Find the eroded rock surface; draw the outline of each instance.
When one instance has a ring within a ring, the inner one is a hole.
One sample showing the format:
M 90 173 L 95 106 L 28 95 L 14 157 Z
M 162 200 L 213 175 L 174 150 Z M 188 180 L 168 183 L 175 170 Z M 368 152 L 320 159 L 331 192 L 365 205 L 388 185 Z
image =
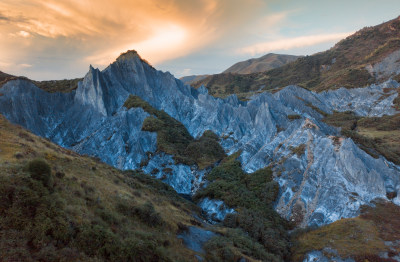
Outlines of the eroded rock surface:
M 323 112 L 328 113 L 350 110 L 361 116 L 379 116 L 396 113 L 392 106 L 397 94 L 398 83 L 394 81 L 359 89 L 329 91 L 318 94 L 295 86 L 289 86 L 274 94 L 264 93 L 255 96 L 246 102 L 239 101 L 235 95 L 223 100 L 210 96 L 205 88 L 194 89 L 185 85 L 170 74 L 158 71 L 146 63 L 133 51 L 122 55 L 112 64 L 103 71 L 91 68 L 76 90 L 68 94 L 44 92 L 25 79 L 7 82 L 0 90 L 0 112 L 13 122 L 22 125 L 37 134 L 48 138 L 65 147 L 71 148 L 79 153 L 95 156 L 116 167 L 123 169 L 143 168 L 145 172 L 153 175 L 172 185 L 179 193 L 192 193 L 203 184 L 204 171 L 174 162 L 173 157 L 156 152 L 156 133 L 141 131 L 143 120 L 150 115 L 139 108 L 126 109 L 122 105 L 130 94 L 138 95 L 157 109 L 164 111 L 184 124 L 192 136 L 198 137 L 206 130 L 211 130 L 221 137 L 221 144 L 229 154 L 242 149 L 240 159 L 246 172 L 251 172 L 270 165 L 282 189 L 275 208 L 281 215 L 296 222 L 301 226 L 330 223 L 343 217 L 357 216 L 360 205 L 369 203 L 373 198 L 386 198 L 386 192 L 400 192 L 400 168 L 382 158 L 375 159 L 357 147 L 351 139 L 340 137 L 339 130 L 322 122 Z M 398 196 L 393 202 L 400 204 Z

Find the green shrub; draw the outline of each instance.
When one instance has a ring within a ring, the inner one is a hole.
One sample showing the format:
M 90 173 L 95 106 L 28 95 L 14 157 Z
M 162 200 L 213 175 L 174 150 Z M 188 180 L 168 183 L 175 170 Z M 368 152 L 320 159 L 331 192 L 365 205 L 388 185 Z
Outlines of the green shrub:
M 223 235 L 214 237 L 207 242 L 204 246 L 204 250 L 206 251 L 206 261 L 239 261 L 242 255 L 234 253 L 233 247 L 241 253 L 241 254 L 249 256 L 262 261 L 281 261 L 278 256 L 268 253 L 264 247 L 256 241 L 247 235 L 243 230 L 239 229 L 230 229 Z
M 295 114 L 297 115 L 288 115 L 288 119 L 292 121 L 293 120 L 300 119 L 301 117 L 302 116 Z
M 152 203 L 148 202 L 146 202 L 146 203 L 140 206 L 136 207 L 133 208 L 133 214 L 137 216 L 141 221 L 152 227 L 156 226 L 160 226 L 164 224 L 164 222 L 161 216 L 158 212 L 156 212 Z
M 306 145 L 304 144 L 300 144 L 300 145 L 296 147 L 292 147 L 290 148 L 293 154 L 295 154 L 299 157 L 303 155 L 305 153 Z
M 207 197 L 213 199 L 221 199 L 229 206 L 237 209 L 238 213 L 227 215 L 224 221 L 224 225 L 231 228 L 243 229 L 253 241 L 264 247 L 267 252 L 271 253 L 275 257 L 279 257 L 282 259 L 289 257 L 289 239 L 286 231 L 290 228 L 289 223 L 280 217 L 278 213 L 274 210 L 272 205 L 279 193 L 279 185 L 273 179 L 271 170 L 267 168 L 259 170 L 251 174 L 247 174 L 242 170 L 240 161 L 236 160 L 240 153 L 239 152 L 223 160 L 220 165 L 214 168 L 205 178 L 211 183 L 205 188 L 198 191 L 194 197 L 195 201 Z M 248 251 L 247 256 L 257 257 L 254 250 Z
M 29 162 L 27 168 L 33 179 L 40 181 L 48 188 L 51 184 L 52 180 L 51 173 L 51 168 L 50 166 L 45 160 L 41 159 L 36 159 Z

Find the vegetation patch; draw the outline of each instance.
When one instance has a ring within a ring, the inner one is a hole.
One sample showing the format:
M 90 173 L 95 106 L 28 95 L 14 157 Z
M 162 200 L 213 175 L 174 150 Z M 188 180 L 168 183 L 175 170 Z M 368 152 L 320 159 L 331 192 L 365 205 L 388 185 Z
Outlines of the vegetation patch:
M 304 144 L 302 144 L 296 147 L 292 147 L 290 148 L 293 154 L 295 154 L 299 157 L 303 155 L 305 153 L 306 145 Z
M 242 169 L 240 162 L 236 158 L 241 154 L 239 152 L 224 159 L 219 166 L 215 167 L 205 178 L 211 183 L 205 188 L 200 190 L 194 197 L 195 201 L 205 197 L 223 200 L 228 206 L 236 209 L 238 213 L 227 215 L 223 223 L 225 226 L 242 230 L 236 231 L 238 234 L 224 236 L 224 241 L 220 237 L 217 242 L 236 242 L 235 237 L 245 237 L 238 232 L 245 231 L 253 242 L 252 246 L 262 245 L 266 250 L 269 257 L 274 258 L 270 261 L 279 261 L 289 256 L 289 242 L 287 234 L 287 229 L 291 227 L 288 222 L 280 217 L 272 207 L 272 203 L 276 200 L 279 190 L 279 184 L 272 179 L 272 171 L 269 169 L 262 169 L 250 174 L 246 174 Z M 253 250 L 251 253 L 246 253 L 248 256 L 261 259 L 260 254 Z M 265 259 L 265 254 L 261 256 Z
M 400 164 L 400 114 L 390 116 L 374 117 L 360 117 L 351 112 L 334 112 L 334 113 L 324 118 L 324 122 L 330 125 L 342 128 L 342 134 L 353 139 L 353 141 L 359 145 L 365 152 L 376 158 L 382 155 L 387 159 L 393 163 Z
M 197 164 L 201 170 L 207 167 L 222 159 L 225 155 L 223 148 L 219 145 L 219 137 L 211 131 L 205 131 L 201 137 L 197 140 L 192 137 L 187 130 L 184 125 L 161 110 L 157 110 L 139 97 L 137 96 L 130 95 L 123 106 L 129 109 L 133 107 L 139 107 L 151 115 L 144 120 L 142 128 L 142 131 L 157 132 L 157 150 L 174 156 L 174 160 L 178 163 L 183 163 L 189 165 Z
M 295 120 L 302 118 L 300 117 L 302 116 L 295 114 L 297 115 L 288 115 L 288 119 L 292 121 Z
M 64 93 L 68 93 L 78 88 L 78 83 L 84 79 L 82 78 L 77 78 L 75 79 L 54 80 L 46 81 L 32 81 L 36 86 L 42 89 L 47 92 L 51 93 L 60 92 Z

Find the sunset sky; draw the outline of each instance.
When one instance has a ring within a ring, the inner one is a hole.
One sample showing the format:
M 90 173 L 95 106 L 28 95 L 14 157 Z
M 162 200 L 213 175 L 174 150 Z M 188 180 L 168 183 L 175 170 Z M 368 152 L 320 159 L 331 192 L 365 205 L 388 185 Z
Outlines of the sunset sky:
M 327 49 L 339 40 L 365 26 L 372 26 L 394 18 L 400 15 L 400 0 L 338 0 L 334 1 L 294 0 L 115 0 L 0 0 L 0 71 L 16 75 L 23 75 L 36 80 L 60 79 L 82 77 L 87 73 L 90 64 L 101 69 L 112 63 L 119 54 L 129 49 L 134 49 L 158 69 L 171 72 L 177 77 L 194 74 L 219 73 L 234 63 L 239 61 L 261 56 L 269 52 L 303 55 L 307 55 Z

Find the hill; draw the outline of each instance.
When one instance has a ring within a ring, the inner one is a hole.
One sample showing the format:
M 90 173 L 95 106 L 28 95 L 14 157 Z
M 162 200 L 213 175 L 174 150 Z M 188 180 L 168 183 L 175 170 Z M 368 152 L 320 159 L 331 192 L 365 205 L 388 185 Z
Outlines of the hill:
M 210 76 L 193 84 L 194 88 L 205 85 L 213 96 L 223 97 L 233 94 L 237 94 L 243 99 L 257 92 L 278 89 L 290 85 L 297 85 L 317 92 L 344 87 L 348 88 L 361 87 L 378 82 L 382 82 L 391 77 L 399 79 L 400 69 L 400 17 L 376 26 L 364 28 L 352 35 L 342 40 L 329 50 L 309 56 L 302 57 L 281 67 L 265 72 L 246 75 L 240 75 L 228 73 L 219 74 Z
M 78 86 L 78 82 L 83 80 L 83 78 L 69 79 L 59 80 L 39 81 L 31 80 L 26 77 L 20 76 L 16 76 L 10 75 L 0 71 L 0 87 L 7 83 L 7 82 L 20 79 L 21 80 L 26 80 L 31 82 L 37 86 L 38 87 L 46 91 L 51 93 L 58 92 L 68 93 L 69 92 L 76 89 Z
M 255 58 L 240 62 L 233 65 L 224 71 L 223 73 L 249 74 L 268 71 L 272 69 L 280 67 L 290 62 L 297 60 L 299 56 L 269 53 L 259 58 Z
M 201 80 L 209 76 L 210 75 L 192 75 L 190 76 L 185 76 L 180 78 L 181 81 L 185 84 L 191 84 L 192 82 L 196 82 Z
M 268 70 L 279 67 L 288 63 L 296 60 L 299 56 L 288 55 L 274 54 L 270 53 L 259 58 L 255 58 L 244 61 L 238 62 L 227 69 L 222 73 L 248 74 L 252 73 L 268 71 Z M 192 75 L 190 76 L 181 77 L 180 80 L 186 84 L 192 85 L 191 84 L 204 80 L 211 75 Z

